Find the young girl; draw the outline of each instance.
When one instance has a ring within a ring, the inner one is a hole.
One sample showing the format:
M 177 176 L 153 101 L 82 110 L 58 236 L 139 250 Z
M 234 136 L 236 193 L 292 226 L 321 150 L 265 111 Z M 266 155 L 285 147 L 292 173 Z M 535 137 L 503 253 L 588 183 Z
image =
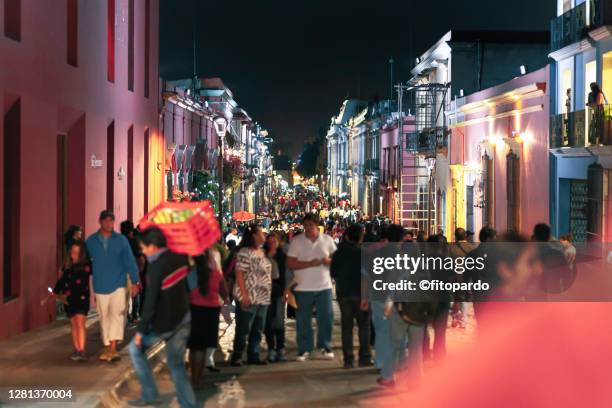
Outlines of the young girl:
M 62 275 L 56 284 L 53 292 L 64 299 L 66 315 L 70 318 L 72 338 L 74 351 L 70 358 L 76 361 L 87 361 L 85 353 L 86 329 L 85 325 L 90 303 L 90 289 L 89 282 L 91 270 L 89 261 L 83 241 L 75 241 L 70 246 L 67 259 L 63 269 Z

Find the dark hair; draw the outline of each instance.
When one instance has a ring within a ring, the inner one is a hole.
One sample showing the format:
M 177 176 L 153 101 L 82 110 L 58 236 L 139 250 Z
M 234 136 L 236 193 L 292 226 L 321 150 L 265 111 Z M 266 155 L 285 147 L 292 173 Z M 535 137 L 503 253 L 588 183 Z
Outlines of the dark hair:
M 255 237 L 260 227 L 258 224 L 249 224 L 245 229 L 240 244 L 237 248 L 255 248 L 256 244 L 255 241 Z
M 486 227 L 482 227 L 479 233 L 479 241 L 482 242 L 487 242 L 492 240 L 496 238 L 497 235 L 496 230 L 488 226 L 484 226 Z
M 128 235 L 134 231 L 134 226 L 133 222 L 129 220 L 124 220 L 126 221 L 121 222 L 120 226 L 120 230 L 121 234 L 126 235 Z
M 79 231 L 82 231 L 82 228 L 78 225 L 70 225 L 64 235 L 64 242 L 66 246 L 67 250 L 68 248 L 74 241 L 74 234 Z
M 550 240 L 551 234 L 551 227 L 544 223 L 539 223 L 534 226 L 533 233 L 533 239 L 540 242 L 546 242 Z
M 455 237 L 456 241 L 461 241 L 466 240 L 467 236 L 467 234 L 464 228 L 459 227 L 455 229 Z
M 317 214 L 311 213 L 309 213 L 305 215 L 304 216 L 302 219 L 302 223 L 304 223 L 306 221 L 311 221 L 318 225 L 319 223 L 319 217 Z
M 209 250 L 205 250 L 202 254 L 198 256 L 193 258 L 196 266 L 197 274 L 198 288 L 201 295 L 206 296 L 208 288 L 208 283 L 210 275 L 210 270 L 209 263 L 210 255 Z
M 364 231 L 362 226 L 358 224 L 353 224 L 348 227 L 345 233 L 347 238 L 349 240 L 353 242 L 359 242 L 361 239 Z
M 402 226 L 397 224 L 393 224 L 388 226 L 385 230 L 385 238 L 387 238 L 389 242 L 401 242 L 403 238 L 404 234 L 404 230 Z
M 276 239 L 278 243 L 278 250 L 280 250 L 281 240 L 281 239 L 278 233 L 272 232 L 271 232 L 266 236 L 266 240 L 263 246 L 264 250 L 266 253 L 266 255 L 270 248 L 268 243 L 268 239 L 269 239 L 272 237 Z
M 72 242 L 68 248 L 68 255 L 66 258 L 64 266 L 66 270 L 67 269 L 71 268 L 75 265 L 85 265 L 90 263 L 89 258 L 86 247 L 83 241 L 79 240 L 75 240 L 77 241 Z M 76 264 L 73 263 L 70 254 L 71 249 L 76 245 L 79 249 L 79 258 Z
M 165 236 L 160 228 L 156 227 L 150 227 L 145 230 L 140 234 L 139 238 L 141 242 L 145 245 L 152 245 L 158 248 L 167 248 L 167 241 Z

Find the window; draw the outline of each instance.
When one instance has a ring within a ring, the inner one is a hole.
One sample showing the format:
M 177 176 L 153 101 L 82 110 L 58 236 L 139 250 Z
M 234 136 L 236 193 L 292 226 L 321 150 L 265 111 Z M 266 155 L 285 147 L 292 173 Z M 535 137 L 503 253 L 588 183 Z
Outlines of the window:
M 115 77 L 115 0 L 107 0 L 107 68 L 107 77 L 108 81 L 114 83 Z
M 4 35 L 16 41 L 21 41 L 21 0 L 4 0 Z
M 67 0 L 67 63 L 75 67 L 78 67 L 78 0 Z
M 520 159 L 514 152 L 510 152 L 506 157 L 507 161 L 507 229 L 510 231 L 519 231 L 520 225 L 520 164 Z
M 134 142 L 133 125 L 128 130 L 128 150 L 127 173 L 127 216 L 129 220 L 133 220 L 133 181 L 133 164 L 134 146 Z
M 128 91 L 134 91 L 134 0 L 128 0 Z
M 482 225 L 492 227 L 494 226 L 493 219 L 493 208 L 494 202 L 493 197 L 493 160 L 486 152 L 482 159 L 482 196 L 480 205 L 482 209 Z
M 150 136 L 149 129 L 146 129 L 144 135 L 144 184 L 144 214 L 148 213 L 149 183 L 149 178 L 150 156 Z
M 67 218 L 68 208 L 68 136 L 65 134 L 57 134 L 57 155 L 56 157 L 57 163 L 57 244 L 56 261 L 58 265 L 63 265 L 65 258 L 67 248 L 64 248 L 64 231 L 66 231 L 68 226 Z
M 21 118 L 20 101 L 18 100 L 11 107 L 5 115 L 3 128 L 4 132 L 3 183 L 3 263 L 3 300 L 7 301 L 18 296 L 20 288 L 20 200 L 21 162 L 20 158 L 21 126 Z
M 147 99 L 149 96 L 149 69 L 150 63 L 149 59 L 150 35 L 150 0 L 145 0 L 145 18 L 144 31 L 145 29 L 144 38 L 144 95 Z
M 106 204 L 106 208 L 113 211 L 114 203 L 114 126 L 114 121 L 108 125 L 107 130 L 107 185 Z

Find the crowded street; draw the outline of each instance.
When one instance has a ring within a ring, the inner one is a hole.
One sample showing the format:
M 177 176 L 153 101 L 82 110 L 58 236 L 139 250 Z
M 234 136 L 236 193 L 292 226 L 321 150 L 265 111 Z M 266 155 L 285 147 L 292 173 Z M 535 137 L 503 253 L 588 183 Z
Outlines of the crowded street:
M 369 408 L 612 408 L 612 359 L 612 169 L 612 0 L 440 0 L 436 2 L 345 0 L 307 1 L 101 0 L 0 0 L 0 407 L 118 408 L 137 407 L 208 408 L 360 407 Z

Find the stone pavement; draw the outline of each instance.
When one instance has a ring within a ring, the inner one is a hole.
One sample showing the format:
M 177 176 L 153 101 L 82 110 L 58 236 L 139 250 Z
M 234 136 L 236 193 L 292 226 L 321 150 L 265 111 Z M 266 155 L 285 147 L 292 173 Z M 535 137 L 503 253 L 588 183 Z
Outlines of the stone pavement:
M 76 362 L 69 359 L 72 349 L 70 326 L 68 320 L 58 321 L 35 330 L 4 340 L 0 342 L 0 388 L 36 387 L 41 388 L 71 388 L 76 399 L 75 403 L 38 403 L 30 402 L 17 406 L 56 407 L 93 407 L 101 405 L 101 401 L 106 401 L 106 407 L 115 405 L 109 392 L 131 372 L 131 364 L 126 346 L 133 333 L 133 329 L 129 329 L 126 334 L 126 340 L 120 347 L 121 360 L 113 363 L 99 361 L 98 356 L 103 346 L 100 339 L 100 332 L 96 314 L 91 313 L 87 322 L 87 338 L 86 347 L 89 360 L 85 362 Z
M 295 320 L 287 320 L 287 349 L 290 361 L 285 363 L 276 363 L 265 366 L 245 366 L 238 368 L 228 366 L 226 362 L 231 352 L 234 326 L 221 323 L 220 351 L 217 355 L 218 366 L 222 370 L 218 374 L 205 372 L 205 389 L 197 392 L 199 405 L 208 408 L 285 407 L 334 407 L 375 406 L 378 397 L 388 397 L 388 393 L 376 385 L 377 371 L 372 368 L 346 370 L 342 368 L 341 344 L 338 307 L 335 301 L 335 321 L 333 337 L 333 347 L 336 355 L 333 361 L 313 360 L 305 362 L 296 362 Z M 455 329 L 449 327 L 447 335 L 448 349 L 448 358 L 452 358 L 463 346 L 473 341 L 474 331 L 473 318 L 466 329 Z M 160 365 L 157 377 L 157 382 L 164 406 L 178 407 L 174 394 L 174 388 L 168 371 Z M 135 379 L 131 378 L 117 393 L 119 398 L 124 401 L 138 397 L 140 387 Z M 263 346 L 262 358 L 267 354 Z

